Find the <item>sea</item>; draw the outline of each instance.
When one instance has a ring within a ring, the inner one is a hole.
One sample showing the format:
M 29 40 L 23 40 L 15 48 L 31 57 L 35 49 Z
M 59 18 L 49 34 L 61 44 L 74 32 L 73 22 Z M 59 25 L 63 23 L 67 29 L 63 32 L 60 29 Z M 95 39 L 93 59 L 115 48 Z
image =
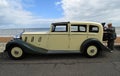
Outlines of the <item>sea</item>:
M 0 37 L 13 37 L 22 33 L 23 32 L 40 32 L 49 31 L 50 28 L 15 28 L 17 29 L 13 28 L 15 29 L 0 29 Z M 120 36 L 120 27 L 116 27 L 116 30 L 117 36 Z
M 16 28 L 12 29 L 0 29 L 0 37 L 13 37 L 13 36 L 21 34 L 23 32 L 40 32 L 49 31 L 49 28 Z

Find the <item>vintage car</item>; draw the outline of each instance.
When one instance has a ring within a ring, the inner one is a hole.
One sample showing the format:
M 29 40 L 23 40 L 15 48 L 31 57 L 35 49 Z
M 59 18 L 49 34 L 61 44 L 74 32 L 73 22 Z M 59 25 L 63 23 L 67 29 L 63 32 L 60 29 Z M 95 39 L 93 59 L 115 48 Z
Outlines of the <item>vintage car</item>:
M 51 24 L 51 27 L 49 32 L 23 32 L 20 36 L 19 38 L 15 38 L 9 42 L 8 42 L 6 46 L 6 50 L 4 51 L 8 52 L 9 57 L 13 59 L 20 59 L 24 57 L 26 53 L 37 54 L 56 53 L 77 53 L 75 52 L 81 53 L 88 57 L 94 57 L 98 56 L 99 53 L 103 50 L 110 50 L 104 46 L 103 43 L 103 27 L 100 23 L 92 22 L 56 22 Z

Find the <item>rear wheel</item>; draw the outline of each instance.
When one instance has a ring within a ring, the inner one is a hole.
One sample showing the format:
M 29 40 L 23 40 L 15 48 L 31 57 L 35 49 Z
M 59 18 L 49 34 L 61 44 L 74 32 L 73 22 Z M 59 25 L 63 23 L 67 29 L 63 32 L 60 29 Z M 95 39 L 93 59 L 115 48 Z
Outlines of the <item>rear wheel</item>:
M 87 45 L 85 48 L 84 54 L 88 57 L 92 58 L 98 56 L 99 52 L 99 50 L 98 46 L 94 44 L 89 44 L 91 45 Z
M 13 59 L 17 59 L 15 60 L 19 59 L 22 59 L 23 58 L 25 53 L 24 53 L 23 49 L 19 46 L 12 46 L 8 52 L 9 57 Z

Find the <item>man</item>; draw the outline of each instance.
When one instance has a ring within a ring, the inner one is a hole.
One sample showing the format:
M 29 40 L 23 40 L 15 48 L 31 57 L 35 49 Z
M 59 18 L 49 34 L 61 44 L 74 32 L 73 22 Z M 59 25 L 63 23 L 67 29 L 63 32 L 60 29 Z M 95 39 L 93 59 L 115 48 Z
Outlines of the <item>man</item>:
M 112 27 L 112 23 L 109 23 L 108 26 L 107 30 L 106 28 L 108 35 L 108 40 L 107 44 L 108 48 L 111 48 L 109 49 L 114 50 L 114 41 L 116 38 L 116 36 L 115 27 Z

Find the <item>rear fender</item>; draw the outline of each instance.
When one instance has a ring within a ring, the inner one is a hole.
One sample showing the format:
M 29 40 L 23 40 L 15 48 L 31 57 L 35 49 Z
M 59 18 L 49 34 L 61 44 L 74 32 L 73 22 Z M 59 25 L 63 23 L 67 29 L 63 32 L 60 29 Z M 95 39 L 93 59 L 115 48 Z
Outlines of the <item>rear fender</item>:
M 86 47 L 87 45 L 92 43 L 93 44 L 97 45 L 101 52 L 102 51 L 109 51 L 110 53 L 111 50 L 102 44 L 99 40 L 92 38 L 85 40 L 81 46 L 80 48 L 80 52 L 83 53 L 85 49 L 85 45 Z

